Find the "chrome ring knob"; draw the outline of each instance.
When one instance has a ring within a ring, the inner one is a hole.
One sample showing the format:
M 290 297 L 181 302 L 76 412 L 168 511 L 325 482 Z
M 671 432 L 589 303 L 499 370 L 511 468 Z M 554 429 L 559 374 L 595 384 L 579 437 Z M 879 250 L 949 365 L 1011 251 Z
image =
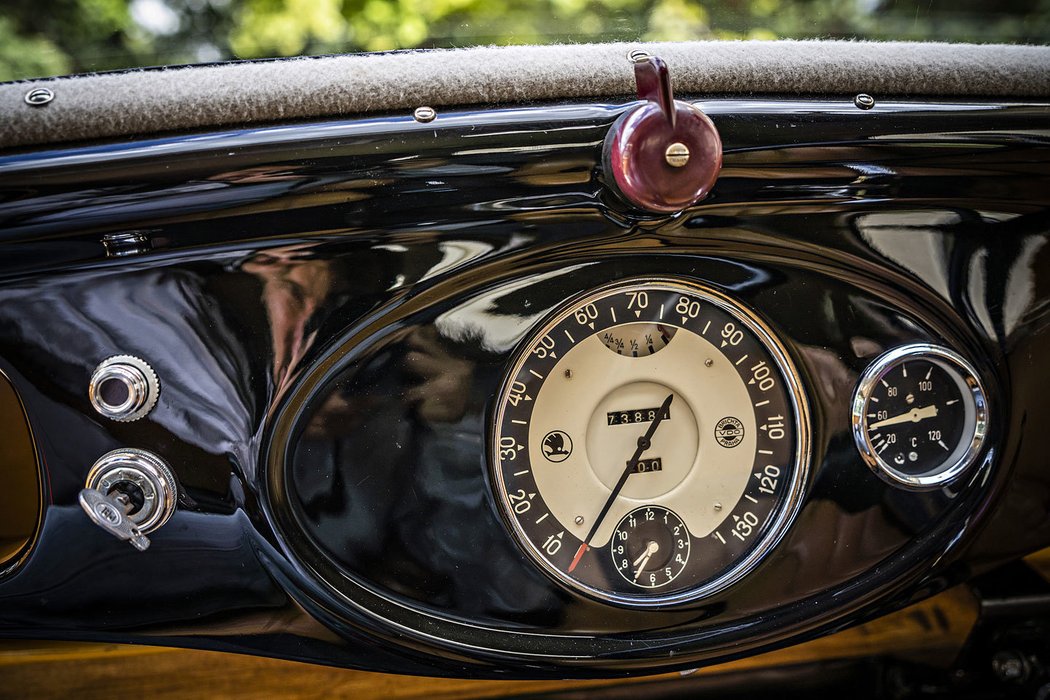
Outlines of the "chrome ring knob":
M 91 376 L 88 392 L 90 402 L 98 413 L 110 419 L 121 422 L 131 422 L 145 417 L 156 405 L 160 391 L 159 379 L 150 365 L 140 358 L 128 355 L 117 355 L 109 358 L 100 363 Z

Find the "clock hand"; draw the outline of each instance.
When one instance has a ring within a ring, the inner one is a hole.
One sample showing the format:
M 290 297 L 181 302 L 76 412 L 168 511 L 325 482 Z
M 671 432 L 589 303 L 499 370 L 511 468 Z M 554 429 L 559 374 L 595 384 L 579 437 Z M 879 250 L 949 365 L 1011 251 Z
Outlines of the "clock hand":
M 651 541 L 647 544 L 645 549 L 633 563 L 634 566 L 638 566 L 640 562 L 647 559 L 660 548 L 656 541 Z
M 638 567 L 634 575 L 633 580 L 636 581 L 653 554 L 659 550 L 659 544 L 654 541 L 650 541 L 641 556 L 633 563 Z
M 909 422 L 918 422 L 925 419 L 938 416 L 938 410 L 935 404 L 921 408 L 915 408 L 905 413 L 895 416 L 870 424 L 869 429 L 877 429 L 883 427 Z
M 643 436 L 638 439 L 637 448 L 607 500 L 583 542 L 574 557 L 567 571 L 571 573 L 575 569 L 583 555 L 587 550 L 591 541 L 623 487 L 627 479 L 635 469 L 641 456 L 651 445 L 652 438 L 667 413 L 674 396 L 673 392 L 666 398 Z

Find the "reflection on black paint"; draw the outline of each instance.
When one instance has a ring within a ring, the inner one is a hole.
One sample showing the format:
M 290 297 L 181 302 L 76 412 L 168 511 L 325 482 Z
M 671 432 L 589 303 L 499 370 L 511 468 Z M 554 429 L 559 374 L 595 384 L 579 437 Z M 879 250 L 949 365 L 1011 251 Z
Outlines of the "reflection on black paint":
M 500 575 L 513 569 L 520 555 L 498 522 L 490 518 L 482 457 L 485 453 L 484 400 L 474 385 L 475 376 L 492 376 L 496 359 L 479 348 L 477 337 L 454 342 L 439 335 L 433 325 L 408 329 L 398 347 L 378 353 L 361 366 L 349 366 L 318 398 L 293 452 L 290 486 L 316 541 L 351 572 L 382 588 L 438 608 L 472 615 L 523 620 L 535 625 L 551 624 L 549 594 L 530 577 Z

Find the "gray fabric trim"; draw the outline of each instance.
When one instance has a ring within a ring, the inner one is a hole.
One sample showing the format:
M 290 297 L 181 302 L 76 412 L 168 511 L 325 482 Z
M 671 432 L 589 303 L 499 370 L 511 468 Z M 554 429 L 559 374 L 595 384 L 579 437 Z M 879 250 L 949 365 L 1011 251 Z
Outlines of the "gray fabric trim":
M 1050 47 L 825 41 L 655 43 L 493 47 L 315 58 L 94 75 L 0 84 L 0 148 L 165 132 L 186 129 L 409 109 L 419 105 L 500 104 L 571 98 L 627 97 L 633 94 L 633 73 L 625 54 L 631 49 L 643 48 L 667 60 L 677 92 L 684 94 L 852 94 L 858 92 L 896 96 L 1050 97 Z M 31 107 L 24 102 L 24 94 L 35 87 L 49 87 L 56 95 L 47 106 Z

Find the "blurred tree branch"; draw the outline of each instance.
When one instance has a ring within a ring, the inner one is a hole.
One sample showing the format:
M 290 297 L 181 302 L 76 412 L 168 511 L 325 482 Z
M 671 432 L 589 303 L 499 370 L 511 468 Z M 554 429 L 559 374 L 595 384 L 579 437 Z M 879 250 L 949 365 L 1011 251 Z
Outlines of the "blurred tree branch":
M 0 12 L 0 81 L 81 72 L 247 58 L 475 45 L 606 41 L 768 38 L 852 38 L 1024 43 L 1046 43 L 1050 38 L 1050 0 L 921 0 L 915 3 L 892 0 L 562 0 L 231 0 L 6 0 Z

